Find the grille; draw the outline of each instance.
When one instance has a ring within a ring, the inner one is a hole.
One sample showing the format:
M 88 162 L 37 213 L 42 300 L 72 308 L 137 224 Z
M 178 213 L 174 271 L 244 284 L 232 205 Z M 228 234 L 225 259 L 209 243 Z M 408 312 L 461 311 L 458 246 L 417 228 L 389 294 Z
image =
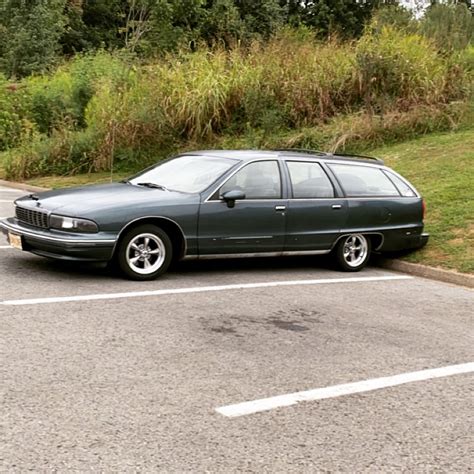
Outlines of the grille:
M 19 221 L 23 222 L 32 226 L 43 228 L 48 228 L 48 216 L 47 212 L 24 208 L 17 206 L 16 209 L 16 216 Z

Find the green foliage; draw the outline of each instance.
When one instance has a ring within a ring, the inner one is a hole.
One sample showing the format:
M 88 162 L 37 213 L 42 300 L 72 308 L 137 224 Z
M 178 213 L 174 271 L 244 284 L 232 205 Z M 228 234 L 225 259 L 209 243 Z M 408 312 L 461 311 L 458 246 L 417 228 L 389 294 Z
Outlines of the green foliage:
M 388 4 L 381 7 L 375 12 L 370 22 L 370 26 L 373 30 L 380 31 L 385 27 L 391 27 L 396 29 L 403 30 L 409 33 L 416 33 L 418 26 L 417 22 L 415 19 L 412 11 L 399 4 L 392 5 Z
M 368 32 L 357 45 L 357 58 L 359 75 L 359 85 L 361 93 L 367 108 L 383 113 L 385 109 L 390 108 L 394 102 L 404 111 L 414 104 L 427 104 L 443 102 L 451 99 L 445 95 L 445 88 L 447 73 L 446 63 L 431 46 L 429 42 L 415 34 L 406 34 L 384 26 L 380 33 L 374 32 Z
M 213 147 L 225 137 L 243 136 L 259 146 L 276 136 L 290 134 L 295 145 L 338 149 L 395 140 L 407 135 L 452 127 L 461 121 L 464 105 L 472 94 L 472 60 L 468 50 L 462 54 L 440 55 L 430 41 L 421 36 L 384 27 L 379 30 L 371 28 L 357 43 L 337 42 L 316 43 L 309 29 L 285 30 L 267 42 L 255 42 L 248 46 L 201 48 L 194 52 L 185 50 L 143 65 L 131 62 L 128 57 L 102 53 L 81 56 L 62 66 L 53 75 L 30 77 L 16 86 L 22 93 L 21 108 L 6 91 L 0 97 L 13 118 L 3 126 L 10 137 L 3 147 L 18 147 L 7 152 L 8 174 L 16 178 L 54 172 L 60 173 L 144 166 L 170 151 L 185 147 Z
M 338 0 L 302 1 L 294 0 L 290 0 L 282 3 L 287 4 L 289 21 L 293 26 L 297 26 L 301 24 L 308 26 L 315 30 L 320 38 L 327 38 L 335 35 L 344 38 L 350 38 L 359 37 L 363 32 L 365 23 L 369 21 L 374 10 L 378 7 L 381 2 L 377 0 L 354 1 Z
M 92 130 L 88 130 L 80 132 L 74 132 L 64 129 L 60 131 L 56 131 L 49 137 L 37 134 L 30 140 L 23 143 L 18 147 L 7 151 L 3 153 L 4 168 L 8 176 L 15 176 L 25 178 L 47 174 L 56 174 L 61 175 L 87 171 L 91 169 L 90 162 L 95 150 L 96 140 Z
M 0 67 L 9 77 L 22 77 L 33 73 L 42 72 L 50 68 L 57 58 L 60 47 L 59 40 L 62 33 L 64 21 L 63 12 L 65 0 L 51 0 L 47 2 L 40 0 L 32 0 L 28 2 L 20 0 L 6 0 L 0 10 L 4 41 L 1 48 Z
M 465 48 L 472 40 L 474 28 L 474 19 L 467 5 L 463 3 L 449 3 L 436 3 L 430 6 L 425 14 L 420 26 L 421 33 L 434 40 L 440 50 L 446 51 L 459 50 Z
M 0 151 L 17 145 L 25 139 L 27 139 L 35 129 L 35 125 L 26 118 L 26 113 L 25 109 L 28 103 L 28 97 L 23 86 L 6 80 L 4 76 L 0 74 Z

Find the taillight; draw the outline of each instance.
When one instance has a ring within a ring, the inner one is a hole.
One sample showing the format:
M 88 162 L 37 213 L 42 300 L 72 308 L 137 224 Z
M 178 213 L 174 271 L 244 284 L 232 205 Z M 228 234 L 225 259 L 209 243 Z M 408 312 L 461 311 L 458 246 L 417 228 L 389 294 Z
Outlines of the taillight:
M 425 219 L 426 211 L 426 203 L 423 199 L 422 202 L 422 217 L 423 221 Z

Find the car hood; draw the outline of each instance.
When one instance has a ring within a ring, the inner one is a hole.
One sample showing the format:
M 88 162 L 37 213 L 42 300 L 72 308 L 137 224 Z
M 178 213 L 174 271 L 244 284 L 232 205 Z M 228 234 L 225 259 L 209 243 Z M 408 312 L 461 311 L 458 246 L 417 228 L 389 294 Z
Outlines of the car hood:
M 197 196 L 189 194 L 137 186 L 126 183 L 111 183 L 105 184 L 55 190 L 34 194 L 18 199 L 16 203 L 22 206 L 35 208 L 73 217 L 86 217 L 98 211 L 106 210 L 121 209 L 153 203 L 166 205 L 189 202 L 195 200 Z

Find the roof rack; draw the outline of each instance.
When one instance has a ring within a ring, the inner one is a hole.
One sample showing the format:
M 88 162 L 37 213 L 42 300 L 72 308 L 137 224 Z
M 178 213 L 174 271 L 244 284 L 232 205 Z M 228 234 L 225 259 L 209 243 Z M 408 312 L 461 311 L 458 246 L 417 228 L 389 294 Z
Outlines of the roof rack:
M 351 154 L 335 152 L 333 156 L 337 156 L 351 158 L 360 158 L 362 159 L 376 161 L 384 165 L 384 161 L 382 159 L 375 157 L 364 155 L 355 154 Z
M 331 155 L 332 154 L 320 151 L 308 149 L 296 148 L 280 148 L 278 149 L 272 149 L 272 151 L 285 152 L 295 152 L 311 154 L 325 156 Z
M 381 164 L 384 164 L 384 161 L 382 159 L 370 156 L 364 155 L 344 153 L 334 152 L 336 153 L 330 153 L 314 150 L 309 149 L 293 148 L 284 148 L 280 149 L 274 149 L 271 151 L 291 152 L 304 153 L 330 157 L 336 159 L 339 157 L 342 159 L 346 158 L 349 159 L 353 158 L 354 159 L 361 159 L 375 161 Z

